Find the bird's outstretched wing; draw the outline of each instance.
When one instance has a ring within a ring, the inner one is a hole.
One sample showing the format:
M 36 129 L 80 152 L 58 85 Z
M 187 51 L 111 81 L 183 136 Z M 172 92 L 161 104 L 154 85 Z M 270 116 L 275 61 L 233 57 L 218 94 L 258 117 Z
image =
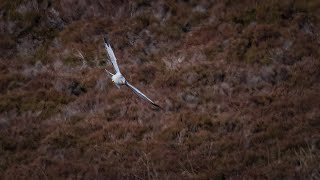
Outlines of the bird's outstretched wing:
M 161 109 L 163 109 L 158 105 L 156 104 L 150 99 L 139 90 L 132 85 L 127 81 L 125 83 L 127 87 L 128 87 L 138 96 L 146 101 L 147 101 L 153 105 Z
M 115 55 L 112 49 L 107 37 L 105 37 L 104 40 L 105 48 L 109 57 L 110 60 L 114 67 L 116 73 L 120 73 L 120 72 L 117 62 Z

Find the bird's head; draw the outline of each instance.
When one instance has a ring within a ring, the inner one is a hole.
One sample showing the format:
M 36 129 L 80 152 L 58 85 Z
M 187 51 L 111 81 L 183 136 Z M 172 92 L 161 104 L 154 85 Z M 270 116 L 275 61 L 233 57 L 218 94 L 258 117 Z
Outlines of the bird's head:
M 114 74 L 111 78 L 112 82 L 115 83 L 115 76 Z

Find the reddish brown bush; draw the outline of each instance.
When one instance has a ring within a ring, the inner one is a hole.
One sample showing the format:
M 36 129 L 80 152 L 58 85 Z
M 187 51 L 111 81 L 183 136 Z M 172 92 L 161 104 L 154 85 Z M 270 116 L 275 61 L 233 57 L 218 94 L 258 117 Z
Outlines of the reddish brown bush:
M 0 176 L 4 179 L 316 179 L 320 177 L 319 161 L 320 153 L 320 112 L 320 74 L 319 31 L 320 27 L 319 4 L 316 0 L 279 1 L 269 0 L 260 2 L 253 0 L 203 1 L 157 1 L 141 0 L 132 2 L 103 0 L 98 2 L 65 0 L 53 1 L 7 1 L 0 2 L 1 12 L 0 71 Z M 155 109 L 140 99 L 126 87 L 116 88 L 105 74 L 104 69 L 113 70 L 112 65 L 107 60 L 103 45 L 103 37 L 108 34 L 121 69 L 126 78 L 152 99 L 162 106 L 163 110 Z

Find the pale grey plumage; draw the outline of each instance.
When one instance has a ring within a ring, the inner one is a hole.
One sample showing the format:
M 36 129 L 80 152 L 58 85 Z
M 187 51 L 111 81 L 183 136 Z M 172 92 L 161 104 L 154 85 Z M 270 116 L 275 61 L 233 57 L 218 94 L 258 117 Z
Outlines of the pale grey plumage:
M 107 73 L 107 74 L 112 80 L 117 87 L 120 88 L 121 85 L 125 85 L 131 89 L 135 94 L 146 101 L 159 108 L 161 108 L 160 106 L 156 104 L 144 94 L 139 90 L 132 85 L 125 79 L 121 73 L 119 68 L 117 62 L 115 55 L 107 38 L 105 36 L 104 41 L 106 50 L 110 60 L 113 65 L 114 68 L 116 73 L 114 74 L 105 69 Z
M 106 36 L 104 39 L 105 48 L 109 57 L 110 60 L 113 65 L 114 69 L 115 69 L 116 73 L 120 73 L 120 69 L 119 69 L 115 55 L 107 38 Z
M 141 98 L 149 102 L 153 105 L 157 107 L 161 108 L 160 106 L 156 104 L 150 99 L 139 90 L 133 86 L 127 81 L 126 82 L 127 87 L 128 87 L 137 95 Z

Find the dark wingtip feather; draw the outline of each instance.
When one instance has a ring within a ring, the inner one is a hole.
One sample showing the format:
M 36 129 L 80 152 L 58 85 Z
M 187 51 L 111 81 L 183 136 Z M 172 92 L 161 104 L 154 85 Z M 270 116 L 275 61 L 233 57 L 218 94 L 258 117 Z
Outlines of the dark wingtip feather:
M 163 110 L 164 109 L 160 106 L 154 103 L 151 104 L 155 106 L 158 108 Z
M 104 37 L 104 41 L 109 47 L 110 44 L 107 36 Z

